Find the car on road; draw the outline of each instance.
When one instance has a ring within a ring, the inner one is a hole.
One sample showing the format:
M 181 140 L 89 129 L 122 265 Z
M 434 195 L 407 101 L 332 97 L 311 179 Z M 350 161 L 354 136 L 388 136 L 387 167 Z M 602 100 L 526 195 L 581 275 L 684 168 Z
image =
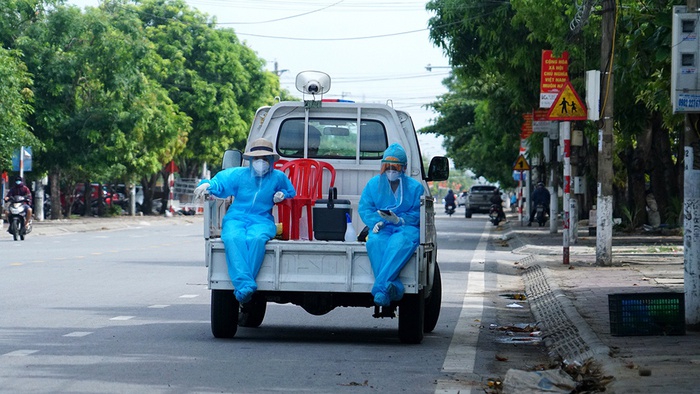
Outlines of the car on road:
M 465 218 L 471 218 L 473 213 L 488 213 L 491 206 L 490 200 L 493 195 L 494 191 L 498 190 L 498 187 L 494 185 L 474 185 L 470 188 L 465 205 Z
M 462 191 L 457 198 L 457 205 L 460 207 L 465 205 L 467 200 L 468 195 L 467 191 Z

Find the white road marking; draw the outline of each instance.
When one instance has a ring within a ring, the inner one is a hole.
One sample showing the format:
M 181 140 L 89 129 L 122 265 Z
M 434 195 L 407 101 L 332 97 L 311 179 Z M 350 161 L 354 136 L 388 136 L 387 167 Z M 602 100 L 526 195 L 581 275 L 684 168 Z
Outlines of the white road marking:
M 485 288 L 484 264 L 486 257 L 486 248 L 489 237 L 489 231 L 485 228 L 475 250 L 471 261 L 466 290 L 460 315 L 442 368 L 442 372 L 464 375 L 473 375 L 477 354 L 477 344 L 483 317 L 483 295 Z M 473 388 L 482 389 L 477 385 L 481 382 L 476 381 L 477 386 L 457 382 L 450 380 L 439 380 L 436 388 L 435 393 L 457 393 L 464 394 L 471 393 Z M 490 222 L 486 222 L 485 227 L 490 226 Z
M 22 350 L 18 350 L 11 352 L 3 354 L 3 356 L 7 356 L 16 357 L 26 356 L 39 352 L 39 350 L 36 350 L 24 349 Z
M 195 298 L 199 296 L 200 295 L 194 294 L 187 294 L 179 296 L 179 298 Z
M 160 309 L 169 307 L 171 305 L 158 304 L 154 305 L 148 306 L 148 308 Z
M 63 335 L 65 337 L 84 337 L 93 333 L 94 332 L 76 331 L 74 332 L 73 332 Z
M 124 321 L 129 320 L 135 317 L 136 316 L 118 316 L 111 318 L 108 320 L 120 321 Z

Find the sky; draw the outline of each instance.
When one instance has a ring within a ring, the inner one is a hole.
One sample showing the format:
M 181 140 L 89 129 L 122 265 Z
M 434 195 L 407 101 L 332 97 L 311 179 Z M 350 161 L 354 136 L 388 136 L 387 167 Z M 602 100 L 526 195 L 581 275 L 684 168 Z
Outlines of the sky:
M 220 26 L 234 29 L 240 40 L 267 61 L 267 70 L 280 72 L 280 85 L 298 97 L 302 97 L 295 87 L 295 77 L 300 71 L 313 70 L 325 72 L 331 76 L 331 88 L 324 98 L 341 98 L 360 102 L 387 103 L 410 114 L 417 129 L 430 125 L 437 114 L 423 107 L 447 91 L 441 82 L 449 74 L 448 61 L 442 51 L 429 41 L 428 21 L 432 14 L 425 10 L 425 0 L 185 0 L 191 7 L 216 18 Z M 440 137 L 419 134 L 423 155 L 429 157 L 446 154 Z M 98 5 L 100 0 L 68 0 L 68 4 L 81 7 Z

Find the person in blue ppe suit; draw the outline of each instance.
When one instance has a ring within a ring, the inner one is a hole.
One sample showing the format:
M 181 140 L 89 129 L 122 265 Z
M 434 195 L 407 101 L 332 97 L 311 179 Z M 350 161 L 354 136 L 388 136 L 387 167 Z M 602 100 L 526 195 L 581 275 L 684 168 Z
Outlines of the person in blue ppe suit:
M 366 247 L 375 278 L 375 282 L 371 292 L 374 298 L 374 303 L 379 306 L 389 306 L 391 302 L 400 300 L 404 293 L 404 287 L 398 277 L 401 270 L 418 247 L 420 238 L 420 198 L 424 192 L 423 184 L 405 174 L 407 162 L 406 151 L 398 144 L 394 143 L 385 150 L 381 163 L 380 175 L 371 178 L 363 190 L 359 204 L 359 213 L 364 223 L 372 229 L 367 240 Z
M 206 191 L 219 198 L 235 197 L 222 222 L 221 238 L 225 247 L 228 271 L 235 290 L 235 297 L 241 303 L 249 302 L 257 288 L 255 280 L 264 259 L 266 242 L 276 235 L 276 226 L 271 212 L 273 205 L 297 194 L 287 175 L 273 167 L 274 162 L 279 160 L 279 155 L 274 153 L 272 143 L 262 138 L 254 141 L 248 151 L 244 153 L 243 158 L 250 161 L 250 166 L 226 169 L 218 173 L 210 180 L 202 180 L 195 190 L 195 196 L 200 197 Z

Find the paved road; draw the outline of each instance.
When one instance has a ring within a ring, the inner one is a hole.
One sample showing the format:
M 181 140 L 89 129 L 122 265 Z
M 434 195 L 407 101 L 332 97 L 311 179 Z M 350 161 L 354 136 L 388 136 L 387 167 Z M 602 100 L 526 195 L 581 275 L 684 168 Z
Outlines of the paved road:
M 498 239 L 500 232 L 487 223 L 485 216 L 467 221 L 462 217 L 438 216 L 439 256 L 444 286 L 443 307 L 437 327 L 418 347 L 400 344 L 396 336 L 397 319 L 373 319 L 368 308 L 339 308 L 324 316 L 311 316 L 296 306 L 271 304 L 262 327 L 255 329 L 241 328 L 234 340 L 216 340 L 211 335 L 209 325 L 209 292 L 205 287 L 206 269 L 202 264 L 203 246 L 200 217 L 93 219 L 38 224 L 24 242 L 13 242 L 9 236 L 0 239 L 0 287 L 3 295 L 0 299 L 0 392 L 275 392 L 279 391 L 352 392 L 367 390 L 378 392 L 482 392 L 490 379 L 501 379 L 509 368 L 525 368 L 547 360 L 537 341 L 513 342 L 514 337 L 501 328 L 533 321 L 526 304 L 503 296 L 524 291 L 515 256 Z M 524 308 L 507 307 L 520 302 Z

